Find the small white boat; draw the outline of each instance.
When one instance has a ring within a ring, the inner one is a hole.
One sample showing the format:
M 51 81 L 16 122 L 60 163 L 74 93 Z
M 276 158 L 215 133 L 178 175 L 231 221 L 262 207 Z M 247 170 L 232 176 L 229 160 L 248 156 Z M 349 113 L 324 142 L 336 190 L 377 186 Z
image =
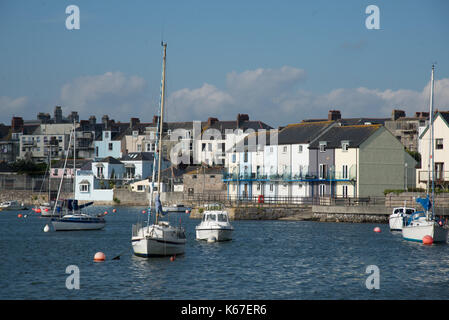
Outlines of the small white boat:
M 227 211 L 221 210 L 208 210 L 203 213 L 203 217 L 201 222 L 196 228 L 196 240 L 219 241 L 226 241 L 232 239 L 232 233 L 234 229 L 230 223 Z
M 132 234 L 132 244 L 134 255 L 145 258 L 159 256 L 169 256 L 183 254 L 185 250 L 186 237 L 184 229 L 180 227 L 171 226 L 167 221 L 159 221 L 157 224 L 153 224 L 145 227 L 139 224 L 133 225 Z
M 0 211 L 6 211 L 21 210 L 25 210 L 27 209 L 24 204 L 14 200 L 9 200 L 11 201 L 5 201 L 1 203 L 0 204 Z
M 390 231 L 402 231 L 403 226 L 406 224 L 408 218 L 409 218 L 416 212 L 416 208 L 411 208 L 405 206 L 403 207 L 394 208 L 392 213 L 389 217 L 389 221 Z
M 73 214 L 69 214 L 65 215 L 61 218 L 55 218 L 51 220 L 53 226 L 55 231 L 67 231 L 90 230 L 96 230 L 104 228 L 106 222 L 104 218 L 100 216 L 95 217 L 87 214 L 81 213 L 77 213 Z
M 163 211 L 166 212 L 186 212 L 186 210 L 189 210 L 190 212 L 191 208 L 189 207 L 187 207 L 182 204 L 176 204 L 174 205 L 163 207 Z

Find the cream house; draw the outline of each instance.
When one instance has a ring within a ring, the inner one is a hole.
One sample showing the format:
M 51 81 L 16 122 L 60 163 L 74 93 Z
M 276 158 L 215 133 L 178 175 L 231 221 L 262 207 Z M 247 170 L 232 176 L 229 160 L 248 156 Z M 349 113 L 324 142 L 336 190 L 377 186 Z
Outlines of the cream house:
M 434 126 L 434 149 L 435 183 L 436 187 L 447 188 L 449 184 L 449 112 L 436 112 L 433 122 Z M 421 168 L 417 169 L 416 176 L 417 174 L 416 187 L 426 189 L 428 181 L 432 182 L 430 164 L 431 160 L 430 155 L 431 155 L 430 148 L 430 131 L 428 126 L 419 137 L 419 152 L 421 155 Z

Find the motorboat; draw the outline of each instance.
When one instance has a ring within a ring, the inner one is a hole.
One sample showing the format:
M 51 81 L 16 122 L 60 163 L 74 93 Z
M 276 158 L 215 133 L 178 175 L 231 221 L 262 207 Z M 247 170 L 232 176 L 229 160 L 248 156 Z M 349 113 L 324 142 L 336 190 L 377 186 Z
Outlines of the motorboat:
M 223 210 L 207 210 L 203 212 L 202 222 L 196 227 L 196 240 L 205 240 L 210 242 L 219 241 L 226 241 L 232 239 L 232 233 L 234 229 L 229 220 L 228 212 Z
M 404 204 L 404 207 L 400 207 L 394 208 L 392 213 L 389 217 L 389 221 L 390 231 L 402 231 L 403 226 L 406 224 L 408 218 L 416 212 L 416 209 L 407 207 Z
M 25 210 L 27 209 L 25 205 L 22 203 L 17 202 L 19 201 L 13 200 L 8 200 L 10 201 L 5 201 L 1 203 L 0 204 L 0 211 L 6 211 L 21 210 Z

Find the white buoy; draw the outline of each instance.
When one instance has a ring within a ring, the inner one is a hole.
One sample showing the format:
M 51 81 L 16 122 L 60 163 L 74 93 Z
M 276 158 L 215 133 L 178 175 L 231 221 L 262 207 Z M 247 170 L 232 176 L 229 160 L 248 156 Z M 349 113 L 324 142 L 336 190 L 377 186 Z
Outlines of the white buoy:
M 44 232 L 49 232 L 50 230 L 50 228 L 48 224 L 46 224 L 44 228 Z
M 207 241 L 209 243 L 211 243 L 216 242 L 216 238 L 213 236 L 212 236 L 208 238 Z

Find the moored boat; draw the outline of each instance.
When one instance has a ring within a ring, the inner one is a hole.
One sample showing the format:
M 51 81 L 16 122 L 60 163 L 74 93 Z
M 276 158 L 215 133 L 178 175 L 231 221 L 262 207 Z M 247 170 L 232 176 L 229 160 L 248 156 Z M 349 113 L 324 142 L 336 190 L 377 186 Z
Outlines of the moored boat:
M 403 226 L 406 224 L 408 218 L 416 212 L 416 209 L 407 207 L 404 204 L 404 207 L 398 207 L 393 209 L 393 213 L 389 216 L 389 223 L 390 231 L 402 231 Z
M 227 211 L 221 210 L 206 210 L 203 214 L 202 220 L 200 224 L 196 226 L 196 240 L 219 241 L 226 241 L 232 239 L 232 235 L 234 228 L 230 223 L 229 218 Z

